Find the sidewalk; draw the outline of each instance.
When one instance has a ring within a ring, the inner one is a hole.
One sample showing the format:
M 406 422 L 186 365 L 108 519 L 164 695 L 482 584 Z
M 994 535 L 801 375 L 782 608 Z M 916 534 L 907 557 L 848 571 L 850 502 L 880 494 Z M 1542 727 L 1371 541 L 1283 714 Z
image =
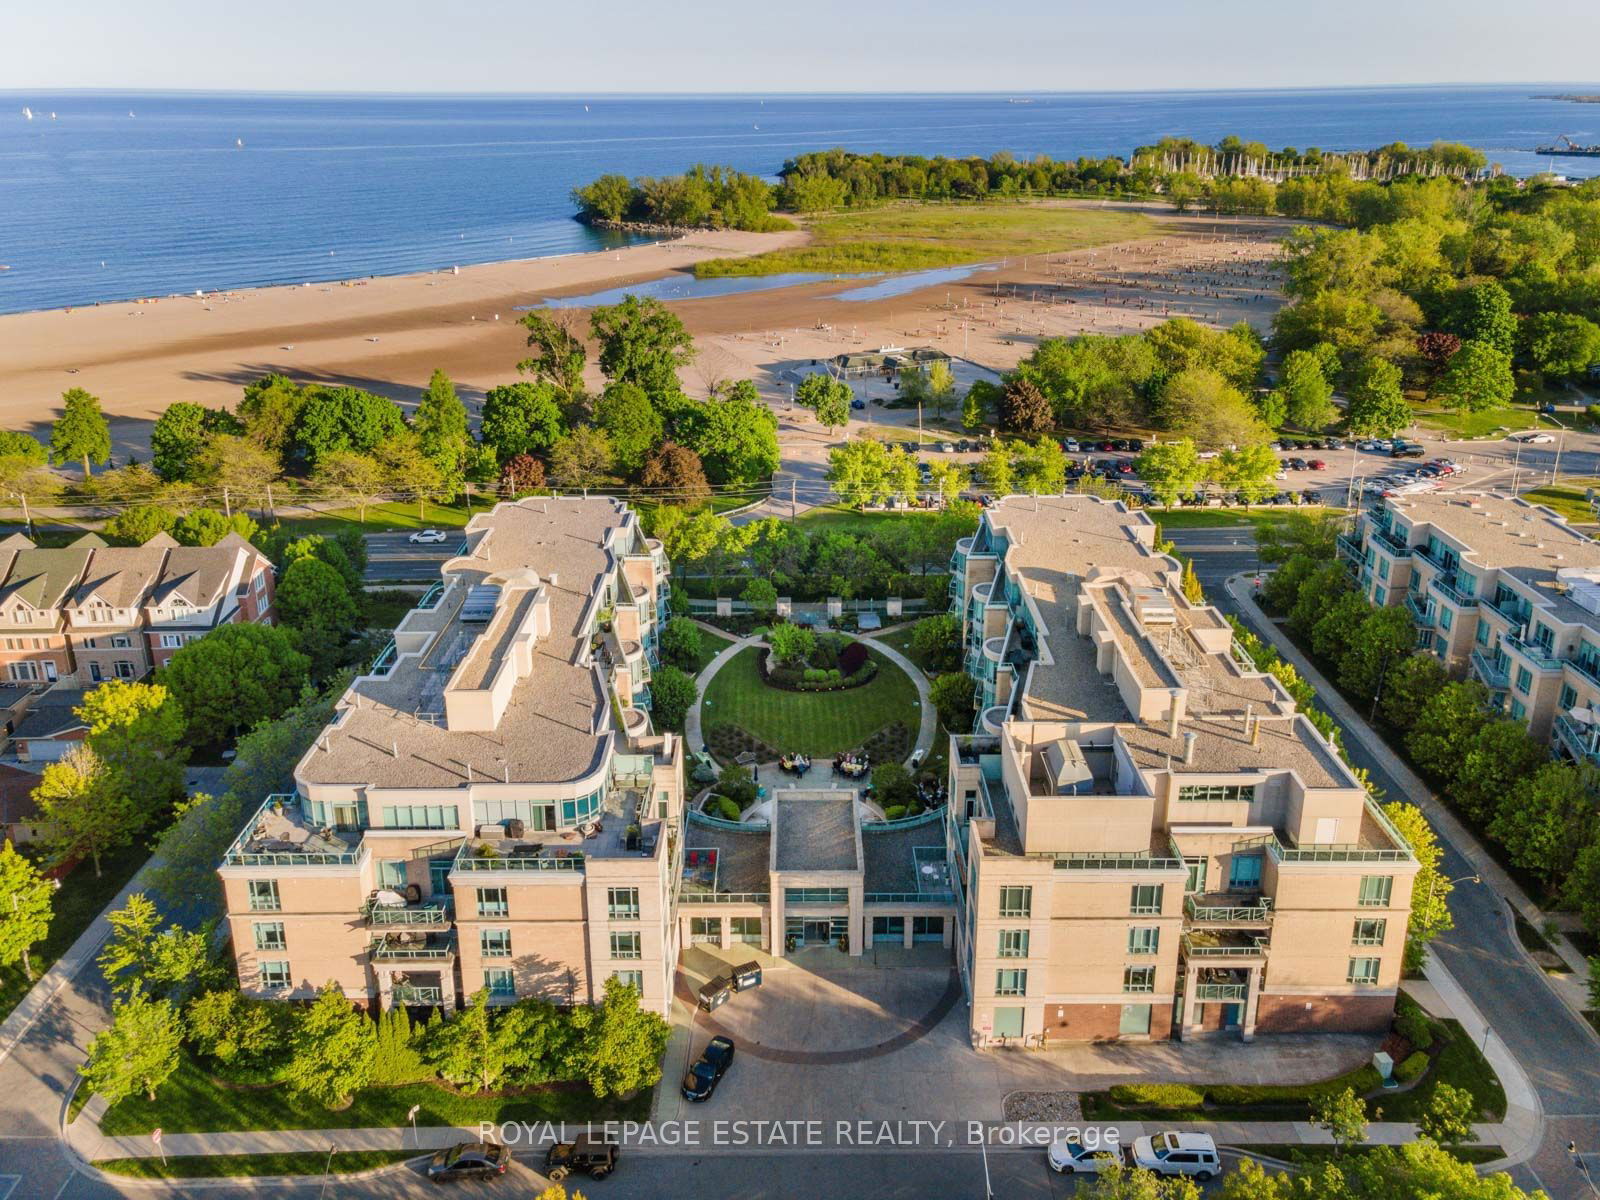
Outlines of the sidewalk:
M 1354 738 L 1403 786 L 1408 798 L 1415 802 L 1441 837 L 1451 843 L 1491 890 L 1512 904 L 1518 913 L 1537 929 L 1548 916 L 1527 896 L 1518 883 L 1485 851 L 1474 834 L 1436 797 L 1431 787 L 1411 770 L 1352 708 L 1313 663 L 1290 640 L 1256 602 L 1246 574 L 1228 579 L 1227 591 L 1248 618 L 1251 626 L 1318 691 L 1319 699 L 1348 735 Z M 1583 1012 L 1588 1006 L 1585 982 L 1588 968 L 1585 958 L 1562 937 L 1551 941 L 1570 970 L 1567 976 L 1544 974 L 1556 994 L 1587 1027 Z

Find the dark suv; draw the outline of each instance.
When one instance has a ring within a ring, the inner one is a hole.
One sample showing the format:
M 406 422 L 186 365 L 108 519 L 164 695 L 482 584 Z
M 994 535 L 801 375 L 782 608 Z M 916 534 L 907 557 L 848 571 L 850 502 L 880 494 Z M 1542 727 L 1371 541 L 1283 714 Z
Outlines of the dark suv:
M 552 1182 L 560 1182 L 576 1171 L 587 1172 L 592 1179 L 602 1180 L 615 1169 L 619 1151 L 618 1145 L 581 1133 L 571 1142 L 553 1144 L 547 1152 L 545 1173 Z
M 503 1145 L 490 1142 L 459 1143 L 433 1155 L 426 1168 L 427 1179 L 436 1182 L 469 1179 L 493 1178 L 504 1173 L 511 1157 L 509 1149 Z
M 721 1079 L 726 1073 L 734 1058 L 735 1046 L 731 1039 L 724 1036 L 716 1036 L 708 1043 L 700 1057 L 685 1074 L 681 1088 L 682 1097 L 692 1102 L 701 1102 L 710 1098 Z

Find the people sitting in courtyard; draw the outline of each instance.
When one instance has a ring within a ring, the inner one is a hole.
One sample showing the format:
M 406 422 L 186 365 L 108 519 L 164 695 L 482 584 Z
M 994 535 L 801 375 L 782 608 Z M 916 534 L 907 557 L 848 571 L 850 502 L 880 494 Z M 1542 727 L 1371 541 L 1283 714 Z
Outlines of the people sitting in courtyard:
M 842 774 L 850 778 L 860 778 L 869 774 L 871 760 L 869 755 L 854 753 L 845 753 L 835 757 L 833 761 L 833 769 L 836 774 Z
M 804 776 L 811 766 L 809 758 L 802 754 L 795 753 L 782 756 L 779 761 L 780 770 L 798 776 Z

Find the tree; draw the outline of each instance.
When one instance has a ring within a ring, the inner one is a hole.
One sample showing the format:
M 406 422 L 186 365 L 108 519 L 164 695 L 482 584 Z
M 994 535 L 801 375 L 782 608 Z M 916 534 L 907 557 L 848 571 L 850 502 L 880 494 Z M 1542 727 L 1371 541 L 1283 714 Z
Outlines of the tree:
M 1530 316 L 1523 326 L 1522 335 L 1526 352 L 1540 371 L 1549 376 L 1563 377 L 1582 375 L 1594 362 L 1600 362 L 1600 326 L 1584 317 L 1569 313 L 1541 312 Z
M 1299 428 L 1317 432 L 1335 420 L 1337 412 L 1332 402 L 1332 388 L 1324 374 L 1322 364 L 1314 352 L 1307 350 L 1293 350 L 1286 356 L 1278 392 L 1283 400 L 1287 421 Z
M 1149 487 L 1152 498 L 1162 506 L 1171 506 L 1182 496 L 1192 492 L 1203 477 L 1205 470 L 1191 439 L 1183 438 L 1174 441 L 1150 445 L 1136 460 L 1136 471 Z
M 1007 383 L 999 401 L 1000 423 L 1004 428 L 1013 432 L 1028 434 L 1047 432 L 1055 426 L 1055 416 L 1052 406 L 1039 387 L 1026 377 L 1016 376 Z
M 912 628 L 911 651 L 920 664 L 932 672 L 952 671 L 959 667 L 962 655 L 962 622 L 958 614 L 944 613 L 919 620 Z
M 665 665 L 655 671 L 651 681 L 652 712 L 656 725 L 663 731 L 682 732 L 687 715 L 698 698 L 698 688 L 693 678 L 676 667 Z
M 245 540 L 253 542 L 259 533 L 259 526 L 247 513 L 235 512 L 229 517 L 214 509 L 202 507 L 178 518 L 171 530 L 172 535 L 180 544 L 188 546 L 211 546 L 230 534 L 237 534 Z
M 536 310 L 526 314 L 519 323 L 528 331 L 527 344 L 533 353 L 518 363 L 518 370 L 533 377 L 536 383 L 547 385 L 565 406 L 574 406 L 583 393 L 583 379 L 587 350 L 582 336 L 574 329 L 574 315 L 565 310 Z
M 1164 1178 L 1148 1170 L 1109 1163 L 1106 1167 L 1077 1185 L 1073 1192 L 1074 1200 L 1200 1200 L 1200 1189 L 1193 1180 L 1183 1176 Z
M 1392 668 L 1386 682 L 1379 709 L 1381 717 L 1392 727 L 1402 732 L 1410 730 L 1426 704 L 1449 681 L 1448 672 L 1436 657 L 1426 654 L 1409 654 Z
M 119 512 L 102 527 L 101 533 L 109 541 L 115 544 L 134 546 L 143 544 L 159 534 L 171 532 L 177 516 L 169 509 L 156 505 L 136 505 Z
M 480 433 L 484 444 L 492 447 L 502 465 L 518 454 L 541 455 L 547 452 L 564 431 L 560 392 L 547 380 L 536 382 L 523 381 L 490 389 L 485 396 L 482 408 Z
M 1269 446 L 1258 444 L 1223 450 L 1213 462 L 1210 478 L 1221 488 L 1239 493 L 1246 503 L 1254 503 L 1276 492 L 1275 477 L 1281 469 L 1276 455 Z
M 544 463 L 530 454 L 518 453 L 507 460 L 500 473 L 500 485 L 502 492 L 517 496 L 536 491 L 545 486 L 546 473 Z
M 199 930 L 189 931 L 175 924 L 162 931 L 158 910 L 143 892 L 131 894 L 125 906 L 107 916 L 112 931 L 96 960 L 113 993 L 129 992 L 138 987 L 150 988 L 158 995 L 172 999 L 204 984 L 212 969 L 208 943 L 214 927 L 209 922 Z
M 1363 595 L 1345 590 L 1326 590 L 1322 586 L 1329 574 L 1325 567 L 1312 577 L 1312 587 L 1302 588 L 1301 597 L 1291 611 L 1290 623 L 1298 629 L 1303 629 L 1308 615 L 1316 614 L 1309 631 L 1313 651 L 1320 658 L 1337 666 L 1341 665 L 1356 643 L 1366 622 L 1374 612 Z M 1376 691 L 1377 675 L 1360 680 L 1367 691 Z M 1407 649 L 1413 644 L 1415 633 L 1408 630 Z M 1363 656 L 1362 668 L 1370 667 L 1370 661 Z M 1378 670 L 1384 667 L 1380 659 Z
M 1600 1009 L 1600 956 L 1591 956 L 1586 960 L 1587 966 L 1587 974 L 1585 983 L 1588 1000 L 1588 1006 L 1591 1010 Z
M 1298 555 L 1325 562 L 1334 557 L 1337 536 L 1341 533 L 1345 517 L 1336 514 L 1290 510 L 1284 517 L 1263 523 L 1256 529 L 1257 555 L 1265 563 L 1283 563 Z
M 678 370 L 693 360 L 695 352 L 692 339 L 679 317 L 658 300 L 628 295 L 617 305 L 597 307 L 590 315 L 591 334 L 599 347 L 599 365 L 608 382 L 636 384 L 653 397 L 679 392 Z
M 246 386 L 243 398 L 237 407 L 237 419 L 242 423 L 246 436 L 281 460 L 293 443 L 294 433 L 306 395 L 293 381 L 281 375 L 269 374 Z
M 661 1078 L 660 1060 L 666 1048 L 670 1030 L 665 1020 L 657 1013 L 641 1008 L 639 990 L 613 976 L 605 981 L 603 999 L 596 1013 L 593 1009 L 584 1040 L 585 1077 L 596 1097 L 626 1096 L 653 1085 Z
M 249 998 L 240 993 L 237 986 L 226 986 L 202 993 L 190 1001 L 185 1011 L 185 1024 L 188 1037 L 200 1052 L 224 1064 L 237 1064 L 248 1067 L 262 1067 L 276 1059 L 287 1047 L 290 1025 L 299 1010 L 279 1002 Z M 404 1016 L 402 1010 L 395 1009 L 390 1013 Z
M 283 624 L 295 632 L 298 649 L 310 659 L 312 677 L 324 679 L 338 663 L 341 650 L 360 622 L 360 606 L 338 571 L 322 560 L 310 556 L 297 559 L 283 572 L 276 594 L 278 610 Z
M 1218 374 L 1234 389 L 1242 391 L 1253 386 L 1265 355 L 1261 340 L 1246 323 L 1240 322 L 1225 331 L 1218 331 L 1187 318 L 1173 318 L 1148 331 L 1143 338 L 1150 346 L 1160 367 L 1170 375 L 1198 369 Z
M 613 383 L 606 388 L 595 405 L 594 414 L 596 422 L 608 435 L 617 467 L 626 475 L 633 476 L 641 470 L 650 451 L 660 443 L 664 426 L 662 417 L 641 387 L 630 383 Z
M 980 473 L 986 487 L 993 495 L 1002 496 L 1013 494 L 1013 476 L 1010 450 L 1002 444 L 996 443 L 986 454 L 980 467 Z
M 1395 435 L 1412 421 L 1413 414 L 1401 391 L 1402 373 L 1397 366 L 1383 358 L 1371 357 L 1364 360 L 1352 369 L 1346 389 L 1347 395 L 1346 421 L 1350 433 L 1364 437 L 1386 437 Z
M 1420 334 L 1416 341 L 1417 352 L 1429 365 L 1434 372 L 1441 370 L 1462 344 L 1462 339 L 1454 334 L 1441 331 L 1431 331 Z
M 312 476 L 312 485 L 318 491 L 356 505 L 360 522 L 364 524 L 367 508 L 381 500 L 389 482 L 386 471 L 371 455 L 350 450 L 338 450 L 322 456 Z
M 956 386 L 955 377 L 948 363 L 944 361 L 935 361 L 930 366 L 926 376 L 928 397 L 937 416 L 942 417 L 948 407 Z
M 1353 1088 L 1347 1088 L 1336 1095 L 1327 1095 L 1313 1103 L 1312 1118 L 1313 1124 L 1329 1133 L 1342 1149 L 1348 1149 L 1365 1141 L 1367 1130 L 1367 1115 L 1365 1102 L 1357 1096 Z
M 1479 1139 L 1473 1128 L 1473 1121 L 1477 1114 L 1477 1105 L 1471 1092 L 1441 1081 L 1435 1088 L 1426 1108 L 1418 1121 L 1418 1134 L 1442 1146 L 1457 1147 L 1475 1142 Z
M 1177 436 L 1190 438 L 1197 446 L 1210 449 L 1263 443 L 1269 433 L 1253 406 L 1218 371 L 1203 367 L 1184 370 L 1170 377 L 1162 389 L 1156 412 L 1164 428 Z
M 777 468 L 781 459 L 777 439 L 777 420 L 750 381 L 743 380 L 702 404 L 689 403 L 675 420 L 677 437 L 698 454 L 712 483 L 744 486 L 767 480 Z
M 43 446 L 26 435 L 0 431 L 4 443 L 0 447 L 0 494 L 15 500 L 22 508 L 26 518 L 29 514 L 28 504 L 54 495 L 62 490 L 62 479 L 47 467 L 48 456 Z
M 373 456 L 383 472 L 388 489 L 400 495 L 408 493 L 418 502 L 418 520 L 425 520 L 425 505 L 429 500 L 444 501 L 454 495 L 460 484 L 460 475 L 449 479 L 423 451 L 418 435 L 410 430 L 403 430 L 374 447 Z
M 93 749 L 83 743 L 72 746 L 59 761 L 47 765 L 33 793 L 48 844 L 60 860 L 90 856 L 97 879 L 101 874 L 102 855 L 129 844 L 147 816 L 122 788 Z
M 112 773 L 114 786 L 120 788 L 140 811 L 141 823 L 160 811 L 184 795 L 184 768 L 189 754 L 183 743 L 185 728 L 182 710 L 167 688 L 158 683 L 110 680 L 88 691 L 74 712 L 88 727 L 87 743 Z
M 1461 336 L 1464 344 L 1477 342 L 1492 348 L 1508 359 L 1514 351 L 1517 331 L 1517 320 L 1513 311 L 1511 297 L 1498 281 L 1489 280 L 1468 287 L 1457 298 L 1452 324 L 1455 332 Z
M 193 469 L 193 463 L 212 436 L 221 433 L 237 434 L 243 432 L 243 426 L 228 412 L 188 402 L 175 402 L 168 406 L 154 424 L 151 431 L 151 464 L 162 479 L 169 481 L 188 480 Z
M 773 657 L 780 663 L 787 666 L 799 666 L 808 662 L 815 651 L 815 635 L 805 626 L 784 622 L 773 627 L 768 634 L 767 639 Z
M 1370 611 L 1357 629 L 1340 661 L 1338 676 L 1341 688 L 1358 696 L 1372 696 L 1375 702 L 1379 700 L 1391 666 L 1413 651 L 1416 643 L 1416 631 L 1409 614 L 1404 608 L 1386 607 Z
M 436 368 L 412 418 L 412 427 L 418 437 L 422 453 L 432 461 L 446 481 L 457 487 L 463 478 L 472 441 L 467 410 L 457 395 L 454 384 L 442 370 Z
M 336 983 L 331 982 L 320 991 L 311 1006 L 302 1013 L 290 1037 L 290 1055 L 282 1077 L 293 1091 L 307 1096 L 326 1107 L 344 1107 L 355 1092 L 370 1083 L 376 1054 L 376 1032 L 372 1023 L 348 1001 Z
M 950 673 L 937 677 L 930 686 L 929 697 L 947 731 L 960 734 L 970 732 L 975 714 L 975 680 L 963 673 Z
M 273 720 L 289 709 L 308 682 L 309 660 L 295 648 L 287 629 L 254 623 L 232 623 L 222 627 L 176 651 L 158 678 L 179 702 L 191 739 L 197 744 L 216 744 L 262 720 Z
M 1437 936 L 1455 927 L 1447 902 L 1454 885 L 1440 869 L 1443 853 L 1434 831 L 1421 809 L 1412 804 L 1396 801 L 1384 805 L 1384 812 L 1408 845 L 1419 864 L 1419 870 L 1413 879 L 1410 912 L 1406 933 L 1405 968 L 1407 972 L 1422 971 L 1427 945 Z
M 218 432 L 195 454 L 190 477 L 196 482 L 224 492 L 225 505 L 252 503 L 259 505 L 265 501 L 268 490 L 282 475 L 281 463 L 275 455 L 247 438 Z
M 1017 447 L 1013 463 L 1018 490 L 1031 495 L 1058 494 L 1065 490 L 1067 460 L 1064 452 L 1053 438 L 1041 437 Z
M 111 1025 L 91 1040 L 88 1060 L 82 1072 L 86 1085 L 111 1105 L 140 1091 L 153 1103 L 157 1090 L 179 1066 L 182 1032 L 180 1021 L 172 1003 L 165 999 L 151 1000 L 136 983 L 131 995 L 113 1005 Z
M 1487 342 L 1466 341 L 1450 361 L 1434 386 L 1434 395 L 1445 407 L 1468 411 L 1484 411 L 1509 404 L 1515 391 L 1510 355 Z
M 1471 680 L 1447 683 L 1432 696 L 1419 713 L 1406 740 L 1406 746 L 1414 763 L 1427 774 L 1439 779 L 1450 778 L 1470 748 L 1478 732 L 1487 721 L 1488 692 L 1480 682 Z
M 778 598 L 777 590 L 770 580 L 753 576 L 747 584 L 742 594 L 742 599 L 751 606 L 752 613 L 758 621 L 770 621 L 775 612 Z
M 324 456 L 342 450 L 370 453 L 386 440 L 402 433 L 407 428 L 400 407 L 386 398 L 352 387 L 329 388 L 317 386 L 306 389 L 304 399 L 296 418 L 293 444 L 307 466 L 314 470 Z
M 1195 571 L 1192 557 L 1184 559 L 1181 586 L 1184 596 L 1194 605 L 1202 605 L 1205 600 L 1203 588 Z
M 1529 777 L 1549 759 L 1549 748 L 1532 738 L 1523 722 L 1511 719 L 1492 719 L 1478 729 L 1459 765 L 1448 790 L 1451 802 L 1474 822 L 1485 823 L 1494 817 L 1503 798 L 1514 789 L 1519 780 Z M 1417 656 L 1431 662 L 1431 656 Z
M 602 485 L 608 477 L 615 462 L 610 439 L 604 430 L 588 426 L 578 426 L 556 442 L 550 453 L 549 470 L 551 481 L 562 487 L 583 488 Z
M 916 801 L 917 795 L 914 780 L 905 766 L 895 761 L 886 761 L 873 768 L 871 778 L 875 801 L 880 808 L 905 807 Z
M 684 505 L 697 504 L 710 498 L 711 490 L 701 459 L 693 450 L 669 440 L 658 445 L 645 461 L 640 477 L 640 485 L 653 491 L 662 502 Z
M 971 384 L 963 401 L 961 424 L 964 430 L 970 433 L 979 431 L 998 410 L 1001 389 L 989 380 L 978 379 Z
M 109 425 L 103 414 L 99 399 L 83 389 L 74 387 L 63 393 L 63 413 L 52 425 L 49 453 L 51 462 L 57 466 L 72 462 L 81 462 L 85 481 L 91 476 L 91 463 L 103 465 L 109 460 L 112 447 Z
M 831 432 L 848 424 L 853 393 L 848 384 L 820 372 L 807 375 L 796 388 L 795 399 L 798 404 L 813 411 L 819 423 L 825 426 Z
M 510 1047 L 497 1027 L 500 1023 L 491 1016 L 488 1004 L 489 991 L 482 988 L 473 995 L 467 1006 L 450 1019 L 428 1027 L 423 1044 L 423 1056 L 447 1082 L 479 1092 L 489 1091 L 499 1085 L 507 1069 Z
M 0 847 L 0 966 L 8 967 L 20 961 L 27 979 L 31 982 L 35 978 L 31 963 L 31 948 L 48 935 L 52 914 L 52 905 L 55 883 L 42 876 L 33 863 L 15 850 L 10 840 L 6 839 Z
M 585 217 L 615 223 L 622 221 L 634 202 L 635 189 L 626 176 L 618 174 L 605 174 L 588 184 L 574 189 L 571 194 L 572 202 L 578 206 Z
M 1582 916 L 1586 928 L 1592 932 L 1600 930 L 1600 839 L 1593 840 L 1578 852 L 1573 869 L 1564 889 L 1565 902 L 1578 910 Z
M 936 460 L 929 465 L 928 482 L 932 490 L 946 506 L 956 503 L 969 483 L 968 471 L 962 464 Z
M 694 621 L 686 617 L 673 617 L 666 624 L 660 634 L 659 644 L 661 656 L 667 663 L 687 672 L 698 672 L 703 643 L 700 628 Z
M 829 450 L 829 464 L 824 476 L 843 504 L 858 508 L 885 503 L 894 492 L 890 469 L 895 451 L 882 442 L 872 438 L 861 437 Z
M 1521 780 L 1503 797 L 1497 814 L 1489 826 L 1490 835 L 1500 841 L 1513 864 L 1538 876 L 1547 887 L 1554 888 L 1571 870 L 1579 849 L 1589 844 L 1595 836 L 1596 819 L 1589 771 L 1570 764 L 1551 761 Z

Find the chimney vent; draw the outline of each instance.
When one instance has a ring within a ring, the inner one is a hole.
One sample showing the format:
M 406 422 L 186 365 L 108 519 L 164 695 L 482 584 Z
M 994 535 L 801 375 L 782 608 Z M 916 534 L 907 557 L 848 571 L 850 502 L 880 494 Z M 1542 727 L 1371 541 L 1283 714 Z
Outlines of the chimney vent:
M 1195 749 L 1198 738 L 1198 734 L 1191 731 L 1185 733 L 1184 737 L 1185 741 L 1184 756 L 1184 760 L 1185 764 L 1192 764 L 1194 757 Z

